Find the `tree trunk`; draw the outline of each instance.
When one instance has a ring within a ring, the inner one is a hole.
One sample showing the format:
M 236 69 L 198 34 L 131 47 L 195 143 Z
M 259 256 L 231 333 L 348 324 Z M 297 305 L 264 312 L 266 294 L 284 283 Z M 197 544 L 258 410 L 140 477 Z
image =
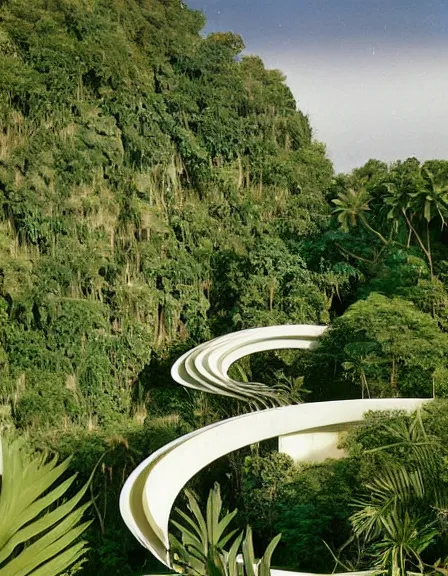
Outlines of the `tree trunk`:
M 427 259 L 430 268 L 431 278 L 433 278 L 433 270 L 432 257 L 430 249 L 429 238 L 429 223 L 427 223 L 427 235 L 428 235 L 427 239 L 428 247 L 426 247 L 421 238 L 413 226 L 411 221 L 407 215 L 405 209 L 401 209 L 409 228 L 414 234 L 419 244 Z
M 241 187 L 243 183 L 243 168 L 241 158 L 239 154 L 238 157 L 238 174 L 237 189 L 239 190 Z
M 362 389 L 362 398 L 364 398 L 364 388 L 366 389 L 368 398 L 370 398 L 370 391 L 368 385 L 367 379 L 365 375 L 365 373 L 363 369 L 361 369 L 361 373 Z
M 395 396 L 397 396 L 397 377 L 396 360 L 393 356 L 392 363 L 391 382 L 391 386 L 394 391 Z
M 374 234 L 380 239 L 383 244 L 387 245 L 389 243 L 388 242 L 381 233 L 372 228 L 363 214 L 360 215 L 360 220 L 362 224 L 363 224 L 365 228 Z
M 433 266 L 431 248 L 430 235 L 429 226 L 429 222 L 427 221 L 426 225 L 427 245 L 427 253 L 428 261 L 430 269 L 431 279 L 435 278 L 434 277 L 433 270 Z

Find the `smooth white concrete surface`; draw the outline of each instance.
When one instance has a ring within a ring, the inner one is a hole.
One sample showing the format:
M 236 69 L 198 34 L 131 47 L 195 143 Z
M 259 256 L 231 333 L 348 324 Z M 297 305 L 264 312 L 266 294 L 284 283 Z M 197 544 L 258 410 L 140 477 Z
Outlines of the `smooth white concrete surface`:
M 279 452 L 287 454 L 297 463 L 313 462 L 318 463 L 330 458 L 336 459 L 343 458 L 346 454 L 343 449 L 338 448 L 338 444 L 340 439 L 340 431 L 324 431 L 322 432 L 313 432 L 285 435 L 279 437 L 278 448 Z
M 277 407 L 250 413 L 207 426 L 175 440 L 149 456 L 132 473 L 123 487 L 120 499 L 121 514 L 128 527 L 138 540 L 168 567 L 170 567 L 168 529 L 170 513 L 175 500 L 187 482 L 204 467 L 220 457 L 245 446 L 278 436 L 283 444 L 302 459 L 321 459 L 334 453 L 336 430 L 360 421 L 367 410 L 414 410 L 427 399 L 393 399 L 348 400 Z M 309 348 L 325 330 L 325 326 L 288 325 L 253 329 L 223 336 L 201 345 L 179 358 L 172 368 L 172 377 L 182 385 L 202 391 L 248 400 L 255 405 L 276 406 L 280 401 L 277 391 L 259 383 L 240 383 L 228 377 L 228 370 L 233 362 L 251 353 L 280 348 Z M 272 570 L 272 576 L 298 576 L 302 573 Z
M 325 574 L 308 573 L 289 571 L 279 570 L 275 569 L 271 569 L 271 576 L 349 576 L 373 576 L 378 575 L 378 571 L 367 571 L 344 573 L 332 573 L 331 575 Z
M 231 365 L 242 357 L 258 352 L 277 349 L 306 349 L 312 346 L 315 342 L 326 330 L 327 326 L 286 325 L 252 329 L 246 330 L 216 338 L 191 350 L 179 358 L 172 368 L 172 376 L 179 383 L 185 386 L 206 392 L 244 399 L 267 406 L 278 405 L 280 401 L 277 393 L 264 384 L 258 383 L 244 383 L 233 380 L 227 374 Z

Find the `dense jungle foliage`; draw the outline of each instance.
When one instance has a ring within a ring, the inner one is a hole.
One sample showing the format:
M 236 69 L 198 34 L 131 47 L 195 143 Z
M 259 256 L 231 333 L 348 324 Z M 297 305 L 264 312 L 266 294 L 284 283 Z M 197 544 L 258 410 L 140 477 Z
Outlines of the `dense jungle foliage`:
M 243 468 L 242 497 L 240 505 L 243 520 L 252 524 L 260 551 L 274 534 L 281 533 L 282 537 L 274 554 L 273 565 L 288 569 L 299 568 L 304 571 L 324 573 L 376 569 L 392 576 L 447 574 L 448 569 L 448 444 L 447 431 L 448 404 L 446 400 L 438 400 L 413 415 L 401 413 L 367 413 L 365 423 L 351 430 L 341 444 L 347 451 L 347 457 L 340 460 L 328 460 L 322 464 L 296 465 L 287 455 L 274 452 L 264 455 L 254 454 L 246 457 Z
M 287 323 L 317 323 L 333 325 L 318 348 L 308 354 L 273 352 L 245 359 L 234 368 L 236 377 L 288 384 L 291 401 L 383 396 L 447 396 L 448 262 L 446 258 L 448 201 L 448 161 L 419 162 L 415 157 L 389 165 L 373 160 L 348 175 L 336 175 L 324 147 L 314 139 L 308 118 L 300 112 L 281 72 L 266 69 L 259 57 L 243 55 L 243 40 L 230 32 L 201 36 L 205 17 L 176 0 L 0 0 L 0 426 L 28 436 L 32 445 L 72 458 L 70 470 L 79 472 L 79 486 L 88 479 L 101 455 L 104 459 L 93 480 L 88 537 L 91 549 L 81 574 L 132 576 L 156 570 L 155 563 L 125 530 L 118 513 L 117 498 L 126 475 L 146 455 L 184 432 L 248 409 L 243 405 L 187 391 L 172 383 L 169 373 L 172 362 L 184 351 L 212 337 L 248 327 Z M 250 521 L 263 546 L 277 529 L 285 533 L 273 560 L 287 566 L 327 569 L 332 560 L 322 547 L 323 537 L 334 550 L 348 533 L 347 502 L 355 485 L 351 460 L 299 474 L 312 499 L 301 501 L 300 523 L 292 507 L 279 524 L 261 514 Z M 275 473 L 290 474 L 290 464 L 269 443 L 229 456 L 203 472 L 192 484 L 203 498 L 218 478 L 226 501 L 248 511 L 255 493 L 247 485 L 272 459 Z

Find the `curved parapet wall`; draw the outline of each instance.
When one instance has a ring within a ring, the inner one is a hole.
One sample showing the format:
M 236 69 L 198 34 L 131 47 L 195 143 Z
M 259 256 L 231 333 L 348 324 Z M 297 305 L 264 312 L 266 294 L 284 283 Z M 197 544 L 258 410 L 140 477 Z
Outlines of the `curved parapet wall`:
M 290 325 L 250 329 L 222 336 L 196 347 L 179 358 L 172 368 L 172 378 L 184 386 L 210 393 L 222 395 L 248 401 L 256 405 L 262 405 L 266 406 L 282 404 L 282 397 L 278 390 L 270 388 L 264 384 L 251 382 L 245 383 L 233 380 L 228 375 L 229 367 L 238 360 L 248 355 L 264 351 L 278 349 L 306 349 L 311 347 L 315 342 L 326 330 L 327 326 Z
M 365 412 L 369 410 L 415 410 L 425 399 L 393 399 L 347 400 L 276 407 L 247 414 L 222 421 L 197 430 L 173 441 L 152 454 L 134 470 L 123 487 L 120 499 L 121 514 L 128 527 L 141 544 L 151 551 L 161 562 L 170 568 L 168 531 L 169 517 L 175 500 L 185 485 L 196 473 L 215 460 L 237 449 L 271 438 L 350 425 L 361 421 Z M 277 405 L 282 403 L 281 392 L 259 383 L 240 383 L 228 377 L 228 370 L 235 361 L 252 353 L 283 348 L 309 349 L 327 327 L 317 326 L 289 325 L 247 330 L 217 338 L 195 348 L 180 358 L 172 368 L 172 377 L 182 385 L 206 392 L 243 399 L 256 405 Z M 272 570 L 272 576 L 300 575 L 295 572 Z

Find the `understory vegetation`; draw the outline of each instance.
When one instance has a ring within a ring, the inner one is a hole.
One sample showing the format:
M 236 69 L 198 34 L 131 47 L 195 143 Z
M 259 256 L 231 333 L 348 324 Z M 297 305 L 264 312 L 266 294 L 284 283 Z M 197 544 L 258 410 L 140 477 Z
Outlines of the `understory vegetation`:
M 388 165 L 375 159 L 350 174 L 336 174 L 323 144 L 316 141 L 308 118 L 299 110 L 280 70 L 267 70 L 259 57 L 245 54 L 243 39 L 230 32 L 201 35 L 205 17 L 176 0 L 0 0 L 0 430 L 26 437 L 30 447 L 70 459 L 68 473 L 79 473 L 67 493 L 73 498 L 93 475 L 89 488 L 92 504 L 86 511 L 87 561 L 71 570 L 86 576 L 139 576 L 161 568 L 127 531 L 118 514 L 118 494 L 129 473 L 146 455 L 186 432 L 250 409 L 245 404 L 184 389 L 171 381 L 170 366 L 184 351 L 213 337 L 246 328 L 279 324 L 329 324 L 331 328 L 311 352 L 274 351 L 243 359 L 232 370 L 235 378 L 283 385 L 291 402 L 395 396 L 438 398 L 419 416 L 390 415 L 389 420 L 373 415 L 347 438 L 348 459 L 298 468 L 270 442 L 231 454 L 201 472 L 190 486 L 202 503 L 217 479 L 226 506 L 239 509 L 238 522 L 253 529 L 255 550 L 260 556 L 277 533 L 283 533 L 272 560 L 274 566 L 315 571 L 382 565 L 396 573 L 429 571 L 437 562 L 440 574 L 448 556 L 446 488 L 448 365 L 448 161 L 411 158 Z

